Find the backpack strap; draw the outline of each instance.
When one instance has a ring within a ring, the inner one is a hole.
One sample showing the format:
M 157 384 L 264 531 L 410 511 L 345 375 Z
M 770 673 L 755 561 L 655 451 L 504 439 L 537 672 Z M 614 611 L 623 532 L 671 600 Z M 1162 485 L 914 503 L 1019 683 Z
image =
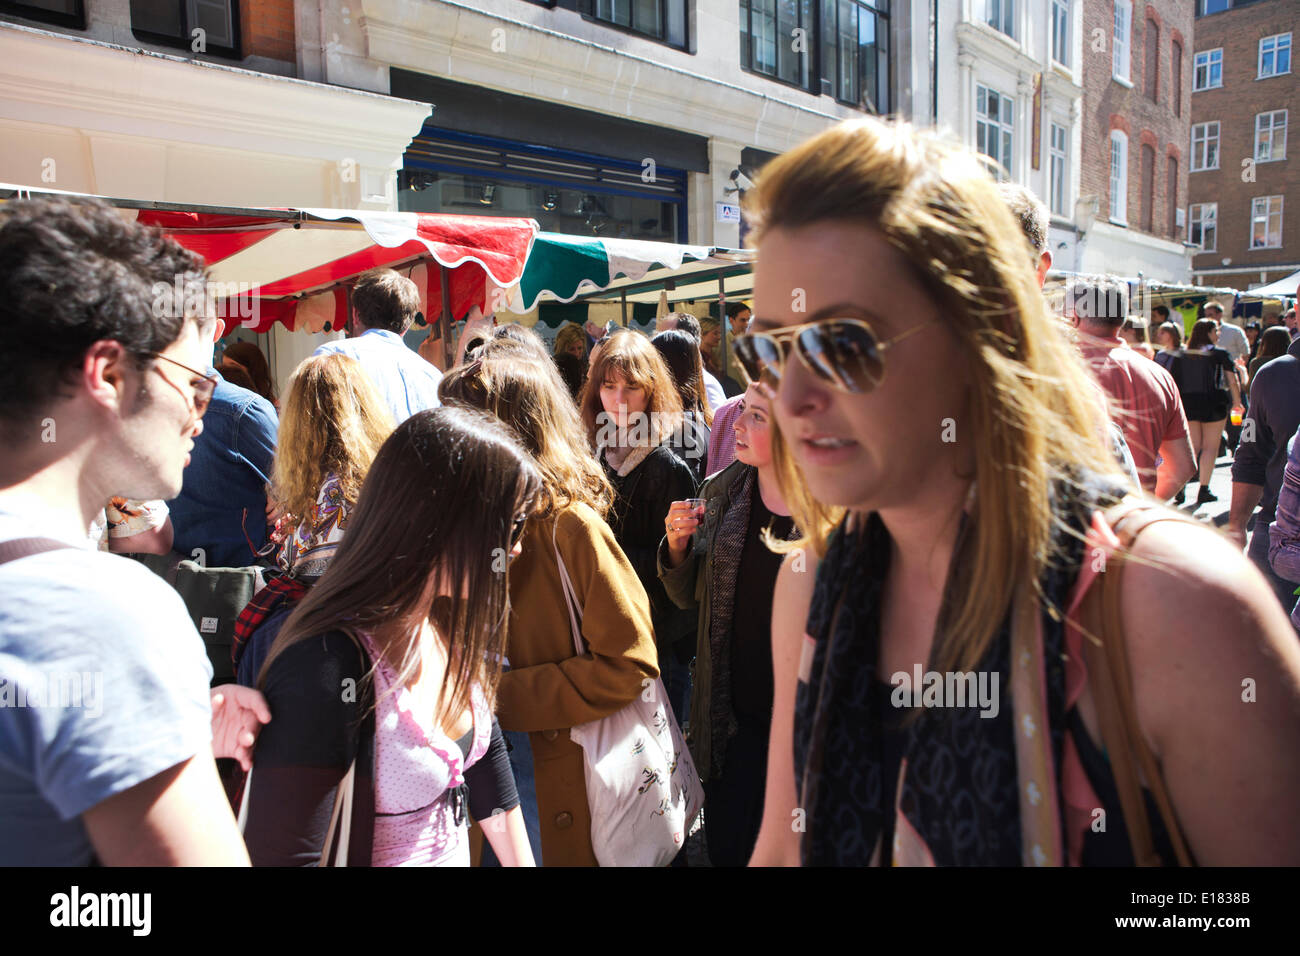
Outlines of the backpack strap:
M 0 565 L 13 561 L 51 551 L 75 548 L 71 544 L 57 539 L 40 537 L 29 537 L 6 541 L 0 544 Z
M 1135 863 L 1139 866 L 1159 866 L 1163 863 L 1155 849 L 1152 830 L 1142 795 L 1142 776 L 1154 799 L 1181 867 L 1194 865 L 1177 820 L 1159 766 L 1140 729 L 1134 700 L 1123 626 L 1121 596 L 1124 562 L 1136 539 L 1148 526 L 1163 521 L 1190 521 L 1150 502 L 1128 498 L 1103 515 L 1121 543 L 1093 596 L 1085 599 L 1082 616 L 1091 632 L 1101 640 L 1084 639 L 1084 657 L 1097 710 L 1103 744 L 1109 758 Z

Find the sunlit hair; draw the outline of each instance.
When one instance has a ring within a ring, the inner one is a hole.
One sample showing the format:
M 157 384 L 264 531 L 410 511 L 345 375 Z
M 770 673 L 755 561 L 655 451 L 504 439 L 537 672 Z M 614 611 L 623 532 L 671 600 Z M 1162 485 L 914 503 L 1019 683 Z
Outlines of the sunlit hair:
M 485 410 L 510 426 L 533 458 L 542 478 L 537 507 L 538 516 L 546 517 L 577 502 L 586 504 L 605 518 L 616 496 L 603 470 L 589 448 L 577 409 L 551 358 L 528 355 L 525 345 L 499 338 L 485 345 L 477 360 L 450 371 L 438 386 L 442 402 Z
M 616 374 L 620 375 L 631 385 L 639 385 L 646 393 L 645 414 L 649 416 L 651 443 L 655 445 L 676 431 L 681 425 L 683 409 L 674 379 L 663 359 L 647 337 L 638 331 L 630 330 L 606 337 L 592 364 L 578 404 L 583 424 L 592 447 L 596 447 L 605 412 L 600 395 L 602 385 Z
M 262 687 L 277 657 L 298 642 L 337 630 L 368 633 L 397 675 L 393 689 L 407 685 L 421 666 L 420 631 L 425 621 L 432 622 L 448 648 L 447 673 L 440 689 L 435 719 L 442 727 L 467 709 L 474 681 L 493 704 L 505 652 L 509 578 L 498 562 L 508 550 L 515 518 L 530 511 L 541 481 L 529 457 L 499 421 L 486 414 L 462 408 L 438 408 L 417 413 L 398 426 L 379 450 L 350 519 L 350 526 L 326 572 L 299 603 L 274 640 L 258 679 Z
M 566 323 L 556 334 L 554 342 L 554 353 L 558 355 L 567 352 L 575 342 L 582 343 L 584 354 L 586 350 L 586 334 L 582 327 L 575 323 Z
M 1175 322 L 1165 322 L 1160 324 L 1157 330 L 1157 338 L 1160 332 L 1166 332 L 1171 336 L 1174 350 L 1182 348 L 1182 330 Z
M 684 410 L 693 412 L 708 426 L 712 427 L 713 413 L 707 401 L 703 376 L 703 362 L 697 341 L 684 331 L 674 329 L 657 333 L 650 341 L 661 355 L 669 369 L 677 386 L 679 397 Z
M 306 519 L 317 502 L 320 489 L 329 475 L 337 475 L 343 499 L 350 503 L 358 500 L 363 481 L 377 452 L 394 427 L 390 411 L 360 364 L 353 358 L 337 353 L 306 358 L 293 373 L 279 420 L 279 428 L 272 480 L 273 495 L 282 510 L 300 519 Z
M 1188 350 L 1200 350 L 1213 346 L 1212 334 L 1218 330 L 1218 326 L 1213 319 L 1203 318 L 1196 321 L 1193 326 L 1187 344 Z
M 766 234 L 829 222 L 856 224 L 877 230 L 897 251 L 971 358 L 970 425 L 978 491 L 971 530 L 953 560 L 951 584 L 942 606 L 937 633 L 945 636 L 936 648 L 938 670 L 972 670 L 981 660 L 1001 627 L 1021 582 L 1037 582 L 1054 556 L 1051 545 L 1055 519 L 1049 500 L 1050 485 L 1080 465 L 1102 475 L 1118 476 L 1118 467 L 1107 447 L 1105 409 L 1080 355 L 1060 332 L 1044 301 L 1025 253 L 1025 237 L 998 190 L 985 159 L 934 134 L 916 132 L 905 124 L 866 119 L 841 123 L 770 162 L 746 200 L 753 242 L 760 245 Z M 828 536 L 845 512 L 814 500 L 774 420 L 773 455 L 783 492 L 806 544 L 825 554 Z

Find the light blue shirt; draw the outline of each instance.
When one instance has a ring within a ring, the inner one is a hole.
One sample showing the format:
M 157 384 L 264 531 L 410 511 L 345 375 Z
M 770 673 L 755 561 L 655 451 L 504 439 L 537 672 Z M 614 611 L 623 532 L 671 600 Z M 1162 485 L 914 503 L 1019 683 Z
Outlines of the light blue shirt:
M 313 354 L 343 354 L 356 359 L 370 377 L 391 411 L 395 424 L 400 424 L 416 412 L 440 406 L 438 387 L 443 375 L 437 368 L 405 345 L 401 337 L 389 330 L 369 329 L 360 336 L 326 343 L 317 348 Z
M 0 865 L 87 865 L 94 854 L 80 814 L 194 756 L 211 761 L 210 662 L 179 593 L 137 561 L 89 548 L 85 539 L 74 546 L 0 564 L 0 747 Z M 52 537 L 40 503 L 11 501 L 0 505 L 0 541 L 29 537 Z

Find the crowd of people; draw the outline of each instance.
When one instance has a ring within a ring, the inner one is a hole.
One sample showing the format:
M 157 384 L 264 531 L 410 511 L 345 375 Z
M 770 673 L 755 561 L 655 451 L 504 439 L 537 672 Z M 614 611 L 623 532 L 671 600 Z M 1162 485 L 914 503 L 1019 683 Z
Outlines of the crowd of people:
M 19 200 L 0 212 L 0 306 L 13 356 L 0 372 L 0 425 L 9 451 L 0 478 L 0 863 L 596 866 L 609 809 L 575 729 L 611 718 L 662 685 L 659 719 L 686 732 L 668 774 L 691 765 L 705 792 L 702 827 L 673 865 L 1079 865 L 1296 863 L 1300 858 L 1300 607 L 1300 348 L 1283 328 L 1238 329 L 1210 302 L 1184 347 L 1180 322 L 1132 316 L 1126 285 L 1105 279 L 1073 282 L 1058 316 L 1041 291 L 1051 260 L 1044 207 L 1023 188 L 1000 186 L 978 155 L 902 124 L 865 120 L 839 124 L 770 163 L 746 202 L 758 254 L 753 306 L 732 302 L 716 320 L 679 311 L 659 318 L 655 333 L 566 325 L 549 348 L 533 330 L 473 316 L 445 375 L 401 341 L 420 308 L 415 284 L 390 269 L 368 273 L 352 288 L 350 333 L 300 363 L 280 395 L 257 346 L 234 342 L 214 356 L 225 327 L 191 300 L 159 309 L 156 291 L 204 278 L 198 256 L 95 203 Z M 260 586 L 234 626 L 235 683 L 218 684 L 189 608 L 160 575 L 109 551 L 200 554 L 209 569 L 258 566 Z M 1204 504 L 1222 439 L 1236 449 L 1227 535 L 1175 509 L 1193 480 Z M 85 703 L 92 674 L 103 679 L 95 713 Z M 682 796 L 665 790 L 660 815 Z

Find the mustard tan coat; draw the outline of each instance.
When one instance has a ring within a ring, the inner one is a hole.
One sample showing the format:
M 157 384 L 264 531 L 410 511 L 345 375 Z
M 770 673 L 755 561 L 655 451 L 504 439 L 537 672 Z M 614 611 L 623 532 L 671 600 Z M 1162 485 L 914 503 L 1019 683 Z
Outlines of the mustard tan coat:
M 616 713 L 642 693 L 646 681 L 658 677 L 657 657 L 648 596 L 605 521 L 586 505 L 575 505 L 561 511 L 556 519 L 530 520 L 522 540 L 522 552 L 509 568 L 511 608 L 507 654 L 512 668 L 501 678 L 496 715 L 505 730 L 530 732 L 538 798 L 543 862 L 547 866 L 594 865 L 582 750 L 568 738 L 570 727 Z M 588 652 L 576 655 L 552 540 L 552 530 L 582 611 L 581 630 Z

